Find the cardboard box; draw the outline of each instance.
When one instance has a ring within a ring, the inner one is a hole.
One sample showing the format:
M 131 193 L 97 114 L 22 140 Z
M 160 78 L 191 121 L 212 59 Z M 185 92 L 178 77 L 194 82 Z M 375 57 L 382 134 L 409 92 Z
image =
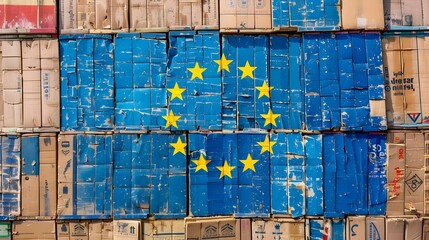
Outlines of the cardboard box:
M 185 227 L 184 220 L 180 219 L 178 220 L 155 220 L 147 222 L 147 221 L 143 222 L 143 229 L 144 239 L 153 240 L 169 239 L 174 240 L 185 240 Z
M 112 182 L 113 164 L 112 160 L 113 156 L 112 135 L 71 135 L 59 134 L 58 149 L 58 204 L 57 211 L 58 219 L 73 219 L 86 217 L 92 219 L 105 219 L 112 217 Z
M 406 221 L 405 236 L 405 240 L 418 239 L 422 239 L 422 231 L 423 223 L 422 219 L 418 219 L 414 218 L 415 219 L 407 219 Z
M 248 219 L 239 219 L 224 217 L 226 218 L 218 217 L 214 217 L 210 218 L 186 218 L 185 221 L 186 231 L 185 229 L 186 239 L 193 239 L 197 240 L 208 239 L 236 240 L 243 239 L 251 239 L 251 221 Z
M 378 0 L 374 1 L 368 0 L 359 1 L 349 0 L 342 0 L 342 14 L 341 12 L 342 19 L 342 28 L 345 30 L 354 30 L 358 29 L 373 30 L 384 30 L 384 21 L 383 0 Z
M 89 222 L 57 222 L 57 239 L 60 240 L 89 240 L 88 233 L 88 228 Z
M 89 239 L 94 240 L 113 240 L 113 221 L 91 221 L 89 224 Z
M 424 59 L 429 54 L 428 37 L 424 36 L 415 37 L 413 36 L 387 36 L 383 38 L 383 57 L 385 77 L 386 101 L 387 116 L 389 126 L 396 127 L 411 127 L 429 123 L 429 106 L 425 98 L 425 93 L 429 86 L 426 80 L 428 77 L 427 70 L 425 70 L 425 62 L 417 59 Z
M 271 0 L 247 0 L 243 1 L 229 0 L 220 0 L 220 29 L 271 29 Z
M 13 239 L 29 239 L 34 240 L 38 239 L 43 240 L 56 240 L 56 234 L 55 221 L 42 221 L 26 220 L 24 221 L 13 221 Z
M 47 33 L 56 33 L 57 26 L 56 1 L 52 0 L 40 1 L 42 2 L 32 1 L 3 1 L 1 10 L 0 11 L 0 33 L 5 34 L 28 33 L 36 33 L 40 34 Z
M 423 237 L 422 235 L 423 239 L 422 237 L 423 240 L 428 240 L 429 238 L 429 220 L 427 219 L 423 219 Z
M 114 220 L 113 223 L 113 227 L 114 231 L 113 235 L 115 240 L 141 240 L 142 238 L 142 228 L 141 223 L 140 221 L 132 220 Z
M 0 218 L 3 220 L 10 220 L 14 219 L 21 214 L 21 186 L 20 182 L 21 168 L 21 139 L 19 135 L 10 134 L 1 136 L 1 146 L 2 150 L 1 155 L 1 179 L 2 185 L 0 193 L 1 193 L 0 203 Z
M 403 208 L 405 201 L 405 184 L 404 180 L 405 174 L 406 155 L 405 140 L 405 133 L 397 132 L 390 132 L 387 136 L 387 142 L 388 140 L 387 149 L 388 159 L 387 164 L 388 168 L 387 173 L 388 199 L 386 211 L 386 215 L 401 215 L 404 213 Z
M 385 18 L 385 22 L 388 29 L 394 30 L 429 29 L 429 16 L 426 14 L 428 9 L 429 5 L 426 1 L 422 0 L 384 0 Z
M 367 217 L 366 220 L 366 238 L 364 239 L 376 239 L 385 240 L 385 218 L 383 217 Z
M 11 222 L 0 222 L 0 239 L 5 240 L 11 240 L 12 238 L 12 229 Z
M 397 218 L 387 218 L 386 221 L 386 239 L 397 240 L 404 240 L 404 236 L 405 232 L 406 221 L 405 219 Z
M 282 236 L 288 236 L 288 239 L 295 240 L 304 239 L 305 233 L 304 229 L 305 227 L 305 222 L 302 220 L 298 220 L 283 218 L 277 218 L 279 219 L 261 220 L 256 219 L 252 220 L 252 239 L 276 239 Z M 243 237 L 240 239 L 248 239 Z

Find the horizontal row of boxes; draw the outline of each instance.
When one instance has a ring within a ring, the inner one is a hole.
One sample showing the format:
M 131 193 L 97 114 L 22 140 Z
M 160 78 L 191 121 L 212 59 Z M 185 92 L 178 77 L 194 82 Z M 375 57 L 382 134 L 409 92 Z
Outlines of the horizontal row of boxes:
M 0 222 L 0 239 L 10 239 L 77 240 L 176 240 L 186 239 L 191 240 L 213 239 L 220 240 L 238 240 L 281 239 L 285 238 L 294 240 L 309 239 L 341 239 L 361 240 L 365 239 L 394 240 L 428 239 L 429 235 L 429 219 L 399 217 L 395 218 L 355 216 L 350 216 L 346 218 L 336 218 L 332 219 L 314 218 L 296 220 L 288 218 L 257 219 L 225 217 L 197 218 L 189 218 L 178 220 L 147 220 L 143 221 L 131 220 L 97 221 L 73 221 L 69 222 L 53 221 L 37 221 L 31 220 L 15 221 L 11 224 L 7 222 Z
M 19 218 L 98 219 L 144 219 L 152 216 L 156 218 L 181 218 L 188 216 L 232 215 L 246 217 L 266 217 L 272 215 L 289 215 L 293 217 L 313 216 L 340 217 L 350 214 L 384 215 L 387 209 L 389 215 L 418 214 L 428 214 L 426 207 L 427 200 L 424 191 L 426 184 L 424 168 L 425 160 L 424 133 L 406 132 L 407 145 L 420 146 L 421 153 L 405 148 L 405 157 L 417 165 L 396 163 L 395 154 L 392 158 L 386 159 L 386 133 L 332 133 L 318 134 L 243 132 L 234 134 L 218 133 L 177 133 L 153 132 L 149 134 L 61 134 L 57 137 L 55 133 L 12 135 L 1 136 L 3 150 L 1 155 L 2 187 L 0 194 L 1 218 L 6 220 Z M 397 176 L 398 168 L 404 174 Z M 386 170 L 386 161 L 390 164 Z M 388 196 L 388 192 L 396 197 Z
M 247 0 L 243 1 L 227 0 L 210 0 L 202 2 L 186 0 L 162 0 L 157 1 L 135 0 L 88 0 L 54 1 L 50 0 L 41 2 L 28 2 L 22 1 L 6 3 L 0 11 L 0 19 L 1 33 L 57 33 L 57 15 L 59 15 L 61 33 L 92 32 L 111 32 L 126 31 L 161 30 L 190 28 L 203 29 L 254 29 L 258 30 L 269 29 L 297 29 L 301 31 L 322 31 L 366 29 L 374 29 L 383 30 L 386 26 L 390 29 L 428 29 L 429 23 L 429 4 L 424 0 L 397 0 L 357 1 L 349 0 L 345 1 L 331 0 L 327 1 L 289 0 L 285 1 L 277 0 Z
M 0 40 L 2 96 L 0 103 L 1 126 L 6 132 L 13 128 L 22 128 L 37 131 L 60 128 L 60 93 L 61 97 L 61 127 L 62 131 L 145 130 L 169 129 L 174 130 L 233 130 L 258 128 L 273 129 L 377 131 L 387 128 L 428 127 L 429 111 L 425 96 L 429 75 L 424 59 L 429 53 L 429 41 L 426 32 L 415 35 L 382 35 L 373 32 L 361 33 L 346 33 L 305 34 L 301 36 L 267 35 L 221 35 L 216 31 L 180 31 L 167 34 L 120 34 L 114 38 L 110 35 L 65 35 L 60 37 L 59 44 L 57 39 L 15 40 Z

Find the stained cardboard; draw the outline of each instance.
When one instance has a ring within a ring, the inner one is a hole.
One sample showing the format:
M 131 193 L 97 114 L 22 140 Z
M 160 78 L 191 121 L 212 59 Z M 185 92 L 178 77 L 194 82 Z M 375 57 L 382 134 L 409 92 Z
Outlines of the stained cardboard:
M 415 219 L 407 219 L 406 223 L 405 234 L 405 240 L 418 239 L 422 239 L 422 231 L 423 223 L 422 219 L 418 219 L 414 218 Z
M 367 217 L 366 220 L 366 238 L 364 239 L 374 239 L 385 240 L 385 218 L 383 217 Z
M 168 239 L 175 240 L 181 240 L 185 239 L 185 221 L 181 219 L 177 220 L 155 220 L 147 222 L 147 221 L 143 222 L 143 232 L 145 239 L 152 240 Z
M 428 17 L 427 15 L 428 5 L 426 1 L 418 0 L 411 1 L 409 0 L 384 0 L 385 15 L 385 19 L 386 27 L 390 30 L 419 30 L 428 29 Z
M 223 29 L 271 29 L 271 0 L 256 0 L 236 1 L 220 0 L 220 28 Z
M 141 240 L 142 238 L 142 225 L 140 221 L 124 220 L 114 220 L 113 223 L 113 231 L 114 229 L 113 235 L 115 240 Z
M 343 0 L 342 3 L 342 28 L 345 30 L 354 30 L 358 29 L 373 30 L 382 30 L 384 27 L 384 21 L 383 0 L 372 1 L 370 0 L 357 1 L 351 0 Z
M 251 227 L 251 222 L 247 219 L 239 219 L 224 217 L 226 218 L 218 217 L 211 218 L 189 218 L 185 219 L 185 224 L 186 228 L 185 233 L 185 239 L 202 239 L 219 239 L 228 240 L 251 239 L 250 231 Z
M 404 240 L 405 234 L 405 229 L 406 223 L 405 219 L 395 218 L 387 218 L 386 221 L 386 239 L 399 240 Z
M 387 177 L 388 195 L 388 199 L 386 213 L 388 215 L 400 215 L 404 214 L 403 208 L 405 199 L 405 184 L 404 180 L 405 174 L 406 155 L 405 140 L 405 133 L 397 132 L 392 132 L 387 135 L 388 145 L 387 143 L 388 165 Z
M 14 221 L 12 225 L 13 227 L 13 239 L 27 239 L 36 240 L 40 239 L 41 240 L 56 240 L 56 230 L 55 225 L 56 225 L 55 221 L 40 221 L 26 220 L 24 221 Z
M 100 240 L 113 240 L 113 221 L 93 221 L 89 223 L 89 239 Z
M 88 222 L 57 222 L 57 239 L 60 240 L 89 240 L 88 233 Z
M 297 220 L 287 219 L 277 218 L 279 219 L 265 220 L 252 220 L 252 239 L 276 239 L 282 236 L 288 236 L 289 239 L 294 240 L 304 239 L 305 233 L 304 229 L 305 223 L 301 220 Z

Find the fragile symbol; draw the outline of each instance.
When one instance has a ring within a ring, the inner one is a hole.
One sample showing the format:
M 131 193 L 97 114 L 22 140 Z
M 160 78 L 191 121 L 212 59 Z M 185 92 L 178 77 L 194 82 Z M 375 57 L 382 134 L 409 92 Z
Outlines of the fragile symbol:
M 410 189 L 414 192 L 422 185 L 423 181 L 419 178 L 417 174 L 416 174 L 410 178 L 411 179 L 406 180 L 406 183 Z

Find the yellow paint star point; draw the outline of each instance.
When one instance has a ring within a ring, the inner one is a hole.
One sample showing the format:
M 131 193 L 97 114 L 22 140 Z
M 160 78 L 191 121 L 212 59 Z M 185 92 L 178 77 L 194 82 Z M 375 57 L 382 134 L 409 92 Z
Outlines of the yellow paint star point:
M 206 72 L 206 68 L 202 68 L 200 67 L 198 62 L 196 62 L 194 68 L 188 68 L 186 69 L 192 73 L 191 80 L 195 80 L 193 79 L 198 78 L 201 80 L 203 80 L 203 76 L 202 74 L 205 70 Z
M 269 87 L 266 81 L 264 81 L 262 85 L 263 86 L 258 87 L 254 87 L 260 92 L 258 98 L 258 99 L 264 96 L 268 96 L 266 97 L 270 98 L 270 91 L 275 87 Z
M 175 100 L 173 99 L 178 98 L 183 101 L 182 94 L 186 89 L 185 88 L 181 88 L 179 87 L 177 82 L 176 82 L 173 88 L 169 88 L 167 89 L 171 94 L 171 100 Z
M 223 166 L 217 166 L 216 168 L 220 171 L 220 175 L 219 179 L 224 178 L 222 177 L 227 176 L 232 179 L 232 175 L 231 171 L 237 167 L 233 166 L 229 166 L 228 162 L 226 161 L 225 161 Z
M 178 139 L 176 143 L 170 143 L 170 144 L 174 149 L 173 155 L 175 155 L 180 152 L 181 153 L 182 153 L 186 156 L 185 148 L 187 145 L 186 143 L 182 142 L 181 138 L 179 136 Z
M 220 60 L 215 60 L 213 61 L 219 65 L 218 68 L 217 72 L 219 72 L 224 69 L 229 72 L 230 72 L 229 68 L 229 64 L 233 61 L 231 60 L 226 59 L 225 55 L 223 53 L 222 56 Z
M 169 114 L 165 116 L 162 116 L 162 118 L 166 120 L 166 123 L 165 128 L 169 128 L 167 127 L 172 126 L 178 129 L 177 120 L 181 118 L 181 116 L 175 116 L 172 110 L 170 110 Z
M 260 160 L 256 160 L 252 159 L 251 154 L 248 154 L 246 159 L 244 160 L 240 160 L 240 162 L 244 164 L 243 172 L 244 172 L 248 169 L 253 170 L 251 171 L 256 172 L 255 167 L 254 165 Z
M 267 151 L 269 151 L 272 155 L 273 153 L 272 147 L 277 143 L 274 141 L 270 141 L 268 134 L 263 142 L 258 142 L 256 143 L 262 147 L 260 154 L 262 154 Z
M 211 161 L 212 160 L 207 160 L 205 159 L 203 154 L 200 154 L 199 159 L 197 160 L 192 160 L 192 162 L 196 165 L 196 169 L 195 172 L 198 172 L 199 170 L 203 170 L 207 172 L 208 172 L 208 170 L 207 166 Z
M 265 122 L 264 127 L 268 125 L 269 124 L 273 124 L 271 125 L 277 126 L 275 120 L 281 115 L 279 114 L 274 114 L 270 108 L 267 114 L 260 114 L 265 120 Z
M 257 67 L 254 67 L 250 66 L 249 62 L 247 60 L 245 66 L 241 67 L 237 67 L 242 71 L 242 74 L 241 79 L 243 79 L 248 76 L 249 77 L 253 79 L 254 79 L 253 72 Z

